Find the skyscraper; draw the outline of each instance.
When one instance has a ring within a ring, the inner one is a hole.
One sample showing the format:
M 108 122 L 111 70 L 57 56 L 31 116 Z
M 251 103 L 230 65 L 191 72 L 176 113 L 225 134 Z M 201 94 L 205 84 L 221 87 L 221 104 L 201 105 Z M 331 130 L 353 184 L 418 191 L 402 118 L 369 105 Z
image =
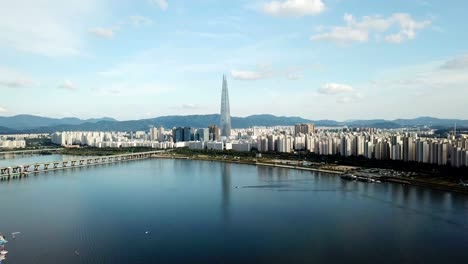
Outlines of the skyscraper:
M 220 140 L 220 135 L 218 126 L 214 125 L 211 125 L 207 128 L 209 128 L 209 140 L 216 141 Z
M 221 137 L 224 137 L 229 138 L 231 134 L 231 120 L 230 111 L 229 96 L 226 77 L 227 76 L 223 75 L 222 94 L 221 102 L 220 125 L 221 133 Z

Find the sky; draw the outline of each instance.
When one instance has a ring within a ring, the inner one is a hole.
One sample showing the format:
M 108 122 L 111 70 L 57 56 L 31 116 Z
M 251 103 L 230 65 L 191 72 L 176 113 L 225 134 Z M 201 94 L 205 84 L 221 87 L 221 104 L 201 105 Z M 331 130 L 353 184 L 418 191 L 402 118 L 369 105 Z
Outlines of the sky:
M 390 119 L 426 116 L 468 119 L 468 19 L 466 15 L 468 0 L 408 0 L 377 1 L 371 0 L 100 0 L 0 0 L 0 116 L 30 114 L 53 117 L 72 117 L 87 118 L 112 117 L 122 121 L 169 115 L 205 114 L 218 113 L 220 109 L 222 74 L 227 74 L 232 116 L 271 114 L 282 116 L 299 116 L 313 120 L 328 119 L 340 120 L 381 118 Z

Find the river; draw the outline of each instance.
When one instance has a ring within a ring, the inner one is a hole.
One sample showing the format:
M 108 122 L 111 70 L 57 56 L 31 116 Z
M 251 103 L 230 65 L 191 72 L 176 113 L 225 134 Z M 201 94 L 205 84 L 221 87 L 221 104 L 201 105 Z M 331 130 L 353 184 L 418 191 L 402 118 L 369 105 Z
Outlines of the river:
M 9 254 L 3 264 L 40 263 L 242 263 L 466 263 L 468 257 L 468 196 L 425 188 L 386 183 L 375 184 L 345 181 L 334 175 L 306 171 L 204 161 L 161 159 L 151 159 L 45 173 L 21 179 L 0 182 L 0 231 L 7 236 Z M 21 158 L 14 160 L 0 160 L 0 166 L 29 162 Z M 61 160 L 69 157 L 53 155 L 39 157 L 48 160 Z M 13 240 L 11 232 L 21 232 Z

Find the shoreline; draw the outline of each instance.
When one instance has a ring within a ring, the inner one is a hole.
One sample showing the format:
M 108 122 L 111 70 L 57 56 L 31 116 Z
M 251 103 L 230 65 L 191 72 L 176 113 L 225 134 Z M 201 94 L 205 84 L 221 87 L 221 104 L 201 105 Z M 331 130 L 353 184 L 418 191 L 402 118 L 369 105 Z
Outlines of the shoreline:
M 318 168 L 311 167 L 297 166 L 279 164 L 273 163 L 262 162 L 258 162 L 240 161 L 242 160 L 237 161 L 222 159 L 211 159 L 195 157 L 181 156 L 166 156 L 161 155 L 157 156 L 153 156 L 153 158 L 177 159 L 188 160 L 211 161 L 215 161 L 236 164 L 240 164 L 251 165 L 271 167 L 293 169 L 309 171 L 313 171 L 334 174 L 342 174 L 342 172 L 340 171 L 327 170 Z
M 326 173 L 334 175 L 340 175 L 354 170 L 341 170 L 325 169 L 312 166 L 304 166 L 287 164 L 270 161 L 265 161 L 238 159 L 233 160 L 231 159 L 227 159 L 223 156 L 210 156 L 206 155 L 200 156 L 197 155 L 193 156 L 170 152 L 166 152 L 166 155 L 157 154 L 151 156 L 151 158 L 178 159 L 222 162 L 228 163 L 239 164 L 252 165 L 276 168 L 292 169 L 296 170 Z M 464 194 L 468 195 L 468 187 L 462 186 L 454 183 L 446 182 L 439 182 L 422 178 L 410 177 L 396 177 L 382 176 L 378 178 L 383 182 L 387 182 L 412 186 L 416 186 Z M 361 169 L 361 167 L 353 167 L 357 170 Z
M 191 160 L 208 161 L 223 162 L 227 163 L 240 164 L 260 166 L 276 168 L 294 169 L 295 170 L 309 171 L 326 173 L 335 175 L 336 176 L 344 173 L 341 171 L 327 170 L 318 168 L 310 167 L 297 166 L 278 164 L 274 163 L 241 161 L 241 160 L 236 161 L 223 159 L 209 158 L 192 157 L 179 155 L 173 156 L 163 155 L 159 155 L 152 158 L 172 159 Z M 416 186 L 457 193 L 468 195 L 468 188 L 466 187 L 455 185 L 450 185 L 428 181 L 420 179 L 415 179 L 399 177 L 382 177 L 381 180 L 385 183 L 401 184 L 411 186 Z

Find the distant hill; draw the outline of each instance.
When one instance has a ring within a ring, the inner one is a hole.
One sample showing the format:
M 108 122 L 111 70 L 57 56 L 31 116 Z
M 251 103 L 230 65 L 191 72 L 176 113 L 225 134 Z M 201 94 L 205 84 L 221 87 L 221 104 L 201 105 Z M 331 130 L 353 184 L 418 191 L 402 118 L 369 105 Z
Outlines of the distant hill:
M 468 120 L 452 119 L 442 119 L 430 117 L 417 117 L 419 118 L 411 119 L 399 119 L 392 121 L 402 126 L 431 126 L 448 127 L 452 127 L 456 124 L 461 127 L 467 127 L 468 125 Z
M 5 127 L 1 127 L 0 125 L 0 134 L 16 134 L 20 132 L 17 130 L 12 129 Z
M 71 118 L 60 118 L 62 119 L 44 117 L 31 115 L 15 115 L 17 116 L 5 117 L 0 117 L 0 126 L 6 127 L 11 129 L 22 130 L 44 127 L 63 125 L 77 125 L 87 123 L 95 123 L 101 121 L 117 121 L 111 118 L 91 119 L 84 120 L 77 118 L 69 117 Z
M 220 118 L 219 114 L 210 114 L 207 115 L 165 116 L 155 118 L 138 120 L 120 121 L 110 118 L 104 118 L 83 120 L 76 118 L 66 118 L 58 119 L 29 115 L 21 115 L 10 117 L 0 117 L 0 133 L 37 133 L 44 132 L 49 133 L 57 131 L 79 130 L 94 131 L 132 131 L 143 130 L 147 131 L 151 127 L 157 127 L 162 126 L 166 128 L 170 128 L 179 126 L 200 127 L 207 127 L 212 124 L 218 124 Z M 276 116 L 266 114 L 262 115 L 254 115 L 246 117 L 232 117 L 232 128 L 246 128 L 254 126 L 290 126 L 299 123 L 313 123 L 317 126 L 338 127 L 338 126 L 361 127 L 391 128 L 408 127 L 417 127 L 428 126 L 436 128 L 447 128 L 452 127 L 456 123 L 458 127 L 468 127 L 468 120 L 448 119 L 441 119 L 429 117 L 421 117 L 413 119 L 408 119 L 386 120 L 382 119 L 338 121 L 330 120 L 310 120 L 299 117 Z
M 92 123 L 90 122 L 84 123 L 77 125 L 65 124 L 53 126 L 44 126 L 32 129 L 27 129 L 26 131 L 31 133 L 75 130 L 98 131 L 126 131 L 147 130 L 151 127 L 157 127 L 162 126 L 166 128 L 179 127 L 177 126 L 200 127 L 207 127 L 212 124 L 218 124 L 220 119 L 219 114 L 214 114 L 210 115 L 199 115 L 177 116 L 166 116 L 148 119 L 125 121 L 100 121 Z M 304 123 L 313 122 L 313 121 L 297 117 L 279 117 L 271 115 L 253 115 L 255 116 L 243 117 L 232 117 L 232 128 L 247 128 L 253 126 L 288 126 L 300 123 Z

